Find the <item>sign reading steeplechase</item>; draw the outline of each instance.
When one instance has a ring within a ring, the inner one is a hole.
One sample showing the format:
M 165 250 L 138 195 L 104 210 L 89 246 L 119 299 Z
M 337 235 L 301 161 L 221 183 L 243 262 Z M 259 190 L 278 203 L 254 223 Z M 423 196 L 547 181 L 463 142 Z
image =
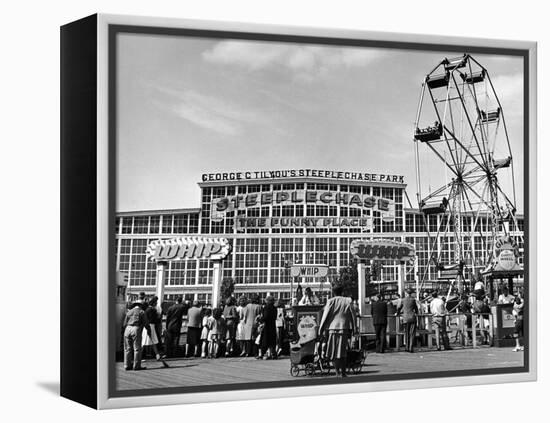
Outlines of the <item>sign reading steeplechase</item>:
M 356 208 L 367 209 L 378 212 L 384 221 L 393 221 L 395 217 L 395 202 L 389 199 L 368 195 L 328 191 L 304 190 L 292 190 L 288 191 L 273 191 L 230 196 L 213 199 L 211 209 L 211 220 L 216 221 L 221 221 L 227 213 L 236 210 L 245 210 L 249 208 L 268 206 L 284 206 L 304 204 L 315 206 L 346 206 Z M 343 226 L 335 223 L 337 219 L 332 218 L 316 220 L 326 222 L 322 225 Z M 263 226 L 275 226 L 281 219 L 273 218 L 271 223 Z M 350 226 L 368 226 L 366 222 Z M 306 222 L 299 226 L 307 226 Z
M 376 182 L 404 184 L 404 176 L 400 175 L 343 171 L 338 171 L 318 169 L 286 169 L 288 170 L 231 172 L 212 173 L 202 174 L 202 182 L 236 181 L 257 179 L 262 180 L 286 178 L 318 178 L 359 181 L 366 182 Z

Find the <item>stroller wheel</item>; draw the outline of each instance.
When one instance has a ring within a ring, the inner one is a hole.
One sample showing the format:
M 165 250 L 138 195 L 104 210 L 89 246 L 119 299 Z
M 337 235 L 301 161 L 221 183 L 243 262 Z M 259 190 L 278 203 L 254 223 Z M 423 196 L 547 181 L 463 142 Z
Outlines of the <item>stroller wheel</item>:
M 320 360 L 319 361 L 319 367 L 322 374 L 326 375 L 330 374 L 330 363 L 328 360 L 322 359 Z
M 315 365 L 312 363 L 307 363 L 305 367 L 305 371 L 306 375 L 311 376 L 313 376 L 315 373 Z
M 362 368 L 362 364 L 358 364 L 354 366 L 353 366 L 352 370 L 354 374 L 359 374 L 361 372 Z
M 300 371 L 299 367 L 293 364 L 291 364 L 290 371 L 291 376 L 295 377 L 298 376 L 298 375 Z

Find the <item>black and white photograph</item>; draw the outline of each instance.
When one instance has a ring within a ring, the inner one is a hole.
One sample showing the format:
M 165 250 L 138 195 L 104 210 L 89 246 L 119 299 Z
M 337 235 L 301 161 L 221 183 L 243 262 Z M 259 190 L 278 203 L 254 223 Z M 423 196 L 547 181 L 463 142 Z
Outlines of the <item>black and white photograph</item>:
M 2 414 L 6 421 L 118 422 L 134 420 L 156 422 L 257 420 L 263 423 L 462 422 L 466 421 L 524 423 L 542 421 L 550 382 L 548 356 L 546 257 L 550 254 L 547 218 L 550 145 L 547 125 L 550 34 L 542 2 L 442 2 L 434 0 L 368 2 L 356 0 L 194 1 L 95 0 L 43 2 L 32 0 L 4 4 L 2 26 L 2 179 L 4 330 L 2 354 Z
M 516 373 L 529 371 L 527 240 L 526 113 L 527 56 L 521 50 L 383 41 L 309 37 L 121 26 L 110 30 L 110 51 L 111 141 L 115 147 L 114 272 L 117 298 L 108 324 L 116 337 L 109 354 L 112 397 L 322 385 L 331 385 L 336 393 L 341 384 Z

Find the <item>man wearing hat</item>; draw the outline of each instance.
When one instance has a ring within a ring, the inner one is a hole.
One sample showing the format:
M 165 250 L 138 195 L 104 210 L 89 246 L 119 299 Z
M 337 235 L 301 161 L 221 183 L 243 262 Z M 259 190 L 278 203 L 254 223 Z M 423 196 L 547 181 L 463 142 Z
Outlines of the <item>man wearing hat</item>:
M 183 300 L 182 296 L 178 296 L 175 304 L 168 308 L 166 315 L 166 326 L 165 347 L 166 355 L 169 357 L 174 357 L 176 352 L 179 341 L 183 319 L 183 315 L 187 312 L 187 307 L 183 304 Z
M 406 351 L 412 353 L 414 346 L 414 340 L 416 336 L 417 320 L 418 308 L 416 300 L 413 296 L 414 291 L 410 288 L 406 290 L 406 297 L 401 302 L 397 310 L 396 316 L 402 313 L 405 326 L 405 339 Z
M 509 294 L 509 290 L 507 285 L 503 285 L 502 289 L 502 293 L 499 295 L 498 300 L 498 304 L 514 304 L 515 300 L 514 296 Z
M 202 317 L 202 308 L 200 302 L 196 300 L 192 303 L 192 307 L 188 309 L 187 314 L 188 319 L 187 330 L 187 342 L 186 349 L 187 347 L 186 356 L 189 357 L 198 357 L 200 354 L 200 348 L 198 348 L 200 344 L 201 327 Z
M 141 367 L 142 341 L 142 334 L 145 324 L 147 323 L 145 313 L 142 308 L 142 304 L 139 300 L 131 305 L 126 315 L 123 326 L 125 327 L 124 332 L 124 366 L 125 370 L 141 370 L 146 368 Z
M 376 340 L 375 344 L 377 353 L 384 353 L 385 347 L 385 343 L 387 323 L 387 318 L 388 310 L 387 303 L 377 295 L 372 296 L 373 303 L 372 301 L 371 312 L 376 335 Z
M 430 304 L 430 309 L 432 316 L 432 322 L 434 327 L 437 350 L 439 351 L 441 350 L 440 337 L 443 342 L 444 350 L 450 350 L 452 349 L 449 344 L 449 339 L 447 334 L 446 319 L 447 311 L 444 300 L 438 296 L 438 292 L 436 289 L 432 294 L 433 299 Z

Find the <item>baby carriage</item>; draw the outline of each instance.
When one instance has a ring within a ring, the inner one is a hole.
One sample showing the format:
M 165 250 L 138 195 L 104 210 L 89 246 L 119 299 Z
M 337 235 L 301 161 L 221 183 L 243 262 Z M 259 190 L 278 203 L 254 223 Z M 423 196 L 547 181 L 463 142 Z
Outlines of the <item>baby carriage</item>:
M 296 343 L 291 345 L 290 352 L 290 374 L 294 377 L 298 376 L 302 370 L 307 376 L 312 376 L 317 372 L 327 375 L 330 371 L 329 361 L 322 357 L 319 352 L 320 348 L 320 343 L 314 340 L 313 340 L 303 344 Z
M 365 361 L 367 354 L 364 350 L 357 348 L 353 348 L 348 350 L 346 360 L 346 367 L 348 372 L 352 372 L 355 374 L 359 374 L 361 371 Z

